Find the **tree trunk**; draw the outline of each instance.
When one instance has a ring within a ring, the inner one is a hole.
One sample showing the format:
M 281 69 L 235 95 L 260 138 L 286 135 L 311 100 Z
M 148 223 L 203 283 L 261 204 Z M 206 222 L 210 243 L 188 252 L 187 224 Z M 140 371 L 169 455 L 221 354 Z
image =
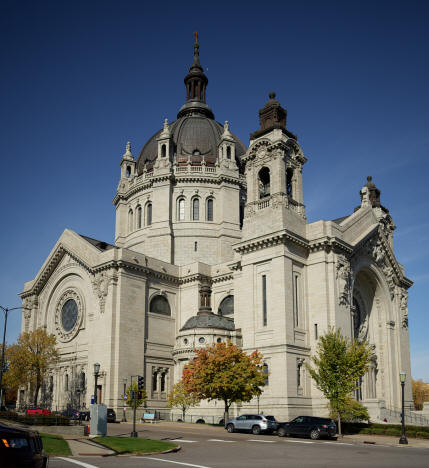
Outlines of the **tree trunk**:
M 341 416 L 339 412 L 337 413 L 338 415 L 338 433 L 340 437 L 342 437 L 341 420 Z
M 228 400 L 224 400 L 225 407 L 224 412 L 224 426 L 226 427 L 227 420 L 229 419 L 229 407 Z
M 182 406 L 182 421 L 185 422 L 185 417 L 186 407 L 184 406 Z
M 34 395 L 34 406 L 37 407 L 37 403 L 38 395 L 40 387 L 40 383 L 36 383 L 36 385 Z

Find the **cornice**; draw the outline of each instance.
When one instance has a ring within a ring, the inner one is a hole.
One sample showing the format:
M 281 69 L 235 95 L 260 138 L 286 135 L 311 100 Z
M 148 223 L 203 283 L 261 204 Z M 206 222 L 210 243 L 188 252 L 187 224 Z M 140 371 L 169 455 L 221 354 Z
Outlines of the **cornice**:
M 284 229 L 283 231 L 278 232 L 271 235 L 242 242 L 233 246 L 233 250 L 241 254 L 259 250 L 281 244 L 284 244 L 289 241 L 306 249 L 309 249 L 308 241 L 301 237 Z
M 325 236 L 316 240 L 310 241 L 309 246 L 310 250 L 312 253 L 323 250 L 327 252 L 334 250 L 338 250 L 342 251 L 348 255 L 351 255 L 353 251 L 353 247 L 346 242 L 336 237 Z

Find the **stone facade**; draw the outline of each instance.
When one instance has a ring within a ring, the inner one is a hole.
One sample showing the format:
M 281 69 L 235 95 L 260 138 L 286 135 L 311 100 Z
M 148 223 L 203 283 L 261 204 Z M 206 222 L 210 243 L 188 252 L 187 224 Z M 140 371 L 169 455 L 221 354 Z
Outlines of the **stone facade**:
M 247 150 L 226 124 L 219 125 L 205 102 L 206 77 L 200 68 L 197 44 L 193 64 L 186 78 L 187 101 L 172 124 L 165 121 L 162 129 L 146 144 L 136 161 L 128 143 L 121 162 L 121 175 L 114 201 L 116 209 L 115 246 L 65 230 L 35 278 L 26 284 L 21 296 L 25 307 L 22 320 L 22 331 L 43 327 L 57 336 L 61 359 L 43 387 L 54 410 L 74 404 L 78 388 L 79 404 L 88 406 L 94 390 L 93 363 L 101 363 L 97 392 L 101 401 L 117 409 L 122 407 L 123 379 L 143 374 L 148 395 L 147 408 L 167 412 L 167 394 L 196 348 L 227 339 L 243 347 L 246 352 L 260 350 L 269 369 L 268 383 L 260 399 L 234 407 L 232 412 L 262 410 L 284 421 L 299 414 L 325 415 L 327 405 L 307 374 L 305 364 L 316 348 L 318 337 L 332 327 L 341 328 L 348 337 L 367 339 L 374 349 L 374 359 L 357 395 L 377 419 L 381 407 L 395 411 L 401 407 L 399 371 L 410 373 L 407 291 L 412 284 L 395 258 L 392 239 L 395 226 L 388 210 L 380 204 L 380 193 L 370 178 L 360 192 L 361 203 L 351 215 L 336 220 L 307 223 L 303 192 L 303 167 L 307 160 L 295 137 L 286 127 L 286 112 L 273 95 L 260 112 L 261 128 L 252 134 Z M 203 401 L 193 413 L 221 419 L 223 406 Z M 409 380 L 405 396 L 407 407 L 413 405 Z M 26 403 L 26 391 L 20 392 L 20 404 Z

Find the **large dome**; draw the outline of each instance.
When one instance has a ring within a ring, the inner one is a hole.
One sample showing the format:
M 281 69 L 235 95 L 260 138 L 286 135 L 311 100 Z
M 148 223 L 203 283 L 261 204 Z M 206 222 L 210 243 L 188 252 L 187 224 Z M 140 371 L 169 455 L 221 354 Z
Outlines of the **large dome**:
M 214 120 L 214 115 L 210 108 L 205 102 L 208 80 L 199 61 L 199 46 L 196 38 L 194 46 L 194 60 L 184 80 L 186 88 L 186 101 L 179 111 L 176 121 L 168 125 L 173 141 L 173 150 L 175 154 L 176 162 L 180 165 L 186 165 L 190 159 L 192 165 L 199 165 L 204 161 L 209 166 L 214 166 L 217 160 L 218 148 L 224 129 L 222 125 Z M 145 145 L 140 153 L 137 163 L 137 171 L 140 175 L 145 168 L 151 171 L 158 152 L 158 146 L 157 139 L 162 130 L 159 130 Z M 247 149 L 237 136 L 232 135 L 235 141 L 235 152 L 237 164 L 241 172 L 242 167 L 240 159 Z
M 218 147 L 224 128 L 220 123 L 195 110 L 191 113 L 182 116 L 168 126 L 174 143 L 174 151 L 177 155 L 177 162 L 180 164 L 186 164 L 189 157 L 193 165 L 199 165 L 204 160 L 208 166 L 213 166 L 216 162 L 218 151 Z M 154 134 L 149 140 L 142 149 L 137 162 L 137 168 L 138 174 L 142 173 L 145 165 L 150 170 L 157 156 L 158 149 L 157 138 L 163 129 Z M 245 154 L 246 148 L 237 136 L 233 135 L 235 142 L 235 151 L 237 163 L 241 167 L 240 157 Z

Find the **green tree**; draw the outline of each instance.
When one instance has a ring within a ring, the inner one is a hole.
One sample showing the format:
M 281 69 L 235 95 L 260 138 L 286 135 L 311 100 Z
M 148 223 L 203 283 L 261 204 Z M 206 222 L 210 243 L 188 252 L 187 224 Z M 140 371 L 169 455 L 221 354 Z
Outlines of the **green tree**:
M 37 406 L 38 395 L 43 381 L 46 377 L 48 369 L 58 363 L 59 355 L 56 346 L 56 339 L 55 335 L 46 333 L 46 330 L 40 328 L 30 332 L 23 332 L 20 336 L 16 344 L 10 346 L 7 352 L 7 356 L 9 367 L 4 376 L 6 384 L 9 388 L 16 389 L 22 386 L 30 385 L 33 390 L 33 404 Z
M 170 408 L 177 407 L 181 409 L 182 413 L 182 420 L 185 421 L 185 414 L 187 410 L 191 407 L 196 406 L 200 401 L 198 397 L 191 393 L 187 392 L 183 381 L 179 381 L 172 387 L 172 391 L 168 396 L 168 405 Z
M 370 417 L 367 408 L 358 401 L 348 396 L 345 400 L 339 412 L 341 416 L 341 421 L 344 422 L 365 421 L 369 421 Z M 339 413 L 331 411 L 329 416 L 333 419 L 337 419 Z
M 138 391 L 138 387 L 137 382 L 133 382 L 130 386 L 127 387 L 126 392 L 126 405 L 129 407 L 133 408 L 134 406 L 134 401 L 132 397 L 132 391 Z M 144 403 L 147 399 L 147 394 L 144 388 L 140 392 L 141 398 L 137 398 L 136 403 L 136 407 L 139 407 L 144 404 Z M 124 395 L 122 393 L 121 398 L 124 399 Z
M 262 356 L 257 350 L 249 355 L 230 342 L 222 342 L 200 349 L 194 350 L 196 357 L 184 367 L 182 379 L 187 392 L 193 394 L 199 399 L 220 400 L 224 402 L 225 416 L 225 423 L 228 418 L 229 409 L 232 403 L 241 401 L 248 402 L 254 397 L 262 393 L 261 389 L 265 384 L 267 376 L 264 372 Z
M 332 412 L 337 415 L 338 423 L 338 431 L 341 436 L 341 412 L 346 407 L 346 403 L 353 391 L 359 387 L 358 383 L 361 377 L 367 372 L 369 363 L 371 356 L 371 349 L 367 342 L 360 342 L 356 340 L 351 341 L 342 335 L 341 330 L 330 329 L 327 333 L 319 338 L 317 349 L 317 355 L 310 357 L 314 367 L 307 364 L 306 366 L 318 389 L 322 392 L 329 402 L 330 406 Z

